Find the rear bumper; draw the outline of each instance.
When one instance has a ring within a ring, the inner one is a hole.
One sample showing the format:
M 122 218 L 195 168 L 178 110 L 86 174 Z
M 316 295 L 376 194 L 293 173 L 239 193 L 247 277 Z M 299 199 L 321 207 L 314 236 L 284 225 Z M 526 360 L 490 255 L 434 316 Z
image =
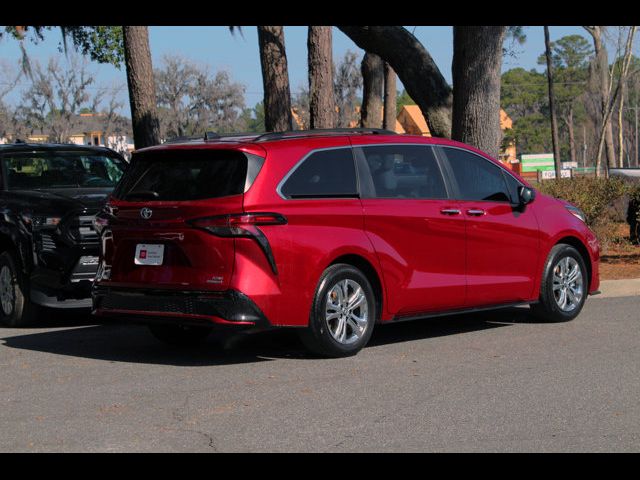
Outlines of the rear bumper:
M 233 289 L 221 292 L 164 290 L 160 289 L 130 289 L 97 285 L 92 288 L 92 314 L 96 316 L 117 318 L 137 323 L 167 323 L 216 326 L 230 326 L 265 329 L 271 327 L 270 323 L 260 309 L 245 295 Z

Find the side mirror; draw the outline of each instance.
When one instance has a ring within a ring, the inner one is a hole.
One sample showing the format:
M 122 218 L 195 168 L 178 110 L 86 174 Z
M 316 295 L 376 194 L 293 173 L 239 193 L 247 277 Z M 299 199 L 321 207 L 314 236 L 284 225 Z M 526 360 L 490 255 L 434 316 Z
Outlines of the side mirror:
M 519 186 L 518 189 L 518 193 L 520 205 L 524 206 L 532 202 L 535 198 L 535 191 L 531 188 L 523 186 Z

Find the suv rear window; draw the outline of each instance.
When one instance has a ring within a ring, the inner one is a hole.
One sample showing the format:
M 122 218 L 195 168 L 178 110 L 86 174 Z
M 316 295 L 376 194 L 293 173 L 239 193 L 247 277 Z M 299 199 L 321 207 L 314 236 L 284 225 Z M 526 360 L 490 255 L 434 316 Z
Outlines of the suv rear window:
M 116 198 L 127 200 L 183 201 L 216 198 L 240 194 L 246 191 L 255 177 L 264 160 L 260 157 L 231 150 L 187 150 L 178 149 L 172 150 L 143 152 L 133 155 L 131 166 L 114 192 Z

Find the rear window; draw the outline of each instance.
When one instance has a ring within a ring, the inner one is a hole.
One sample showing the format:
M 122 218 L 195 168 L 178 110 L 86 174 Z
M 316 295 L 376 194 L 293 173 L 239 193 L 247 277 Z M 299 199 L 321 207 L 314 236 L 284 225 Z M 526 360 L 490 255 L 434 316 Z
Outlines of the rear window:
M 127 200 L 183 201 L 216 198 L 240 194 L 246 191 L 255 177 L 262 164 L 263 158 L 237 151 L 203 150 L 167 150 L 145 152 L 134 154 L 131 166 L 114 192 L 116 198 Z

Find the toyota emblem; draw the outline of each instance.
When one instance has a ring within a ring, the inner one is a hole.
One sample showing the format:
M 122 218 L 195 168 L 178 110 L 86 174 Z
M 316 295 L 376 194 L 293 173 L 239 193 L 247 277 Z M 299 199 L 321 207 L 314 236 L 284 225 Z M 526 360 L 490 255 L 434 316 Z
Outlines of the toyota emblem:
M 152 211 L 150 208 L 145 207 L 140 210 L 140 215 L 143 219 L 147 219 L 151 218 L 153 212 Z

